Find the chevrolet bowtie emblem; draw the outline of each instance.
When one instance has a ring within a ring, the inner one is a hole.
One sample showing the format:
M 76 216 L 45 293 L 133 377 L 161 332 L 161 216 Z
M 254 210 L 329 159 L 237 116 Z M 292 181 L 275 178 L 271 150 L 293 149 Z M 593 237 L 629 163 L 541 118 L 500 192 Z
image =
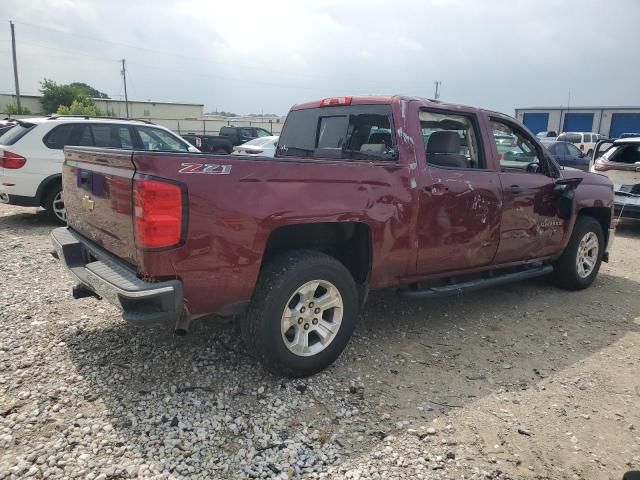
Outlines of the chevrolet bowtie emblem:
M 94 201 L 87 195 L 86 195 L 81 199 L 81 204 L 84 209 L 88 211 L 92 211 L 94 208 Z

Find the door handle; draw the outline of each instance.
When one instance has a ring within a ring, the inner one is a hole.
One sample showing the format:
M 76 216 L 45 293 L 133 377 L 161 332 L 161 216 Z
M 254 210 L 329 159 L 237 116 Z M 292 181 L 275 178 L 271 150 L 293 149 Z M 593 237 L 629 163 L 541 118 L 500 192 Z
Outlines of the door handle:
M 511 186 L 506 188 L 505 190 L 511 193 L 516 193 L 514 194 L 520 193 L 524 190 L 518 185 L 511 185 Z
M 440 183 L 436 184 L 427 186 L 424 187 L 424 191 L 427 193 L 436 194 L 443 194 L 447 192 L 448 192 L 449 188 Z

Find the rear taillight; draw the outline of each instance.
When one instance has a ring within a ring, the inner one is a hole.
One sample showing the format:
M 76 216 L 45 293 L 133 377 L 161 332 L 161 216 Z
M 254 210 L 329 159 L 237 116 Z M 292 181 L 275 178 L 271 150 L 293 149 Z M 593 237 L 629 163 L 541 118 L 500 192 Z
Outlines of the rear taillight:
M 26 162 L 26 158 L 20 155 L 14 153 L 7 150 L 0 150 L 0 167 L 8 169 L 18 169 L 23 167 Z
M 140 248 L 150 249 L 174 247 L 181 243 L 186 219 L 183 214 L 183 190 L 177 185 L 158 180 L 134 179 L 134 208 L 136 245 Z

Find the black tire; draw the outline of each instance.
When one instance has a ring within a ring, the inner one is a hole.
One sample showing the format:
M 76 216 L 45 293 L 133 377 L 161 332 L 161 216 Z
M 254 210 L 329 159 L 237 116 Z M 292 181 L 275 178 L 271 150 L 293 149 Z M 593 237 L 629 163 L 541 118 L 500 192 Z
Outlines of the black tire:
M 580 290 L 588 287 L 594 280 L 598 273 L 601 263 L 604 250 L 604 237 L 602 228 L 600 224 L 595 218 L 587 216 L 578 216 L 575 223 L 571 237 L 567 246 L 560 258 L 554 264 L 554 271 L 552 274 L 552 278 L 555 283 L 562 288 L 569 290 Z M 578 272 L 578 256 L 581 240 L 591 232 L 596 235 L 598 243 L 598 250 L 594 267 L 588 275 L 583 277 Z
M 356 285 L 349 271 L 336 259 L 320 252 L 299 250 L 287 253 L 273 259 L 262 270 L 249 308 L 242 320 L 241 327 L 244 340 L 249 348 L 266 367 L 275 373 L 286 376 L 295 377 L 309 376 L 323 370 L 334 362 L 345 348 L 356 325 L 358 312 L 358 293 Z M 319 353 L 307 356 L 303 356 L 292 352 L 287 346 L 281 328 L 281 319 L 287 305 L 300 287 L 315 280 L 330 282 L 338 291 L 342 300 L 342 319 L 335 336 Z
M 66 216 L 64 220 L 58 216 L 54 208 L 54 203 L 56 202 L 56 198 L 62 191 L 62 185 L 55 185 L 48 190 L 46 194 L 44 199 L 43 206 L 46 210 L 47 216 L 51 221 L 60 225 L 66 225 Z

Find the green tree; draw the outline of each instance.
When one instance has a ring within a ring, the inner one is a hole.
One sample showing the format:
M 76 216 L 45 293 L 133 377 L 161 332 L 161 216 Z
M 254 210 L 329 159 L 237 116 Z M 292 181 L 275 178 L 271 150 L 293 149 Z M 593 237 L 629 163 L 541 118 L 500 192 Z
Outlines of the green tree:
M 41 83 L 40 93 L 42 93 L 41 102 L 44 113 L 50 113 L 57 112 L 60 106 L 71 107 L 75 100 L 81 100 L 89 98 L 108 98 L 107 95 L 84 83 L 76 82 L 69 84 L 63 84 L 59 85 L 54 81 L 45 78 Z
M 63 115 L 83 115 L 95 117 L 106 115 L 101 109 L 97 107 L 94 101 L 90 98 L 85 97 L 83 98 L 75 99 L 70 106 L 60 105 L 57 110 L 57 113 Z
M 13 103 L 10 103 L 5 105 L 4 113 L 11 115 L 31 115 L 32 113 L 30 109 L 26 107 L 21 106 L 21 107 L 22 108 L 18 109 L 17 105 Z
M 101 92 L 87 84 L 82 82 L 74 82 L 69 84 L 74 90 L 82 94 L 87 97 L 94 98 L 103 98 L 107 99 L 110 98 L 106 93 Z

